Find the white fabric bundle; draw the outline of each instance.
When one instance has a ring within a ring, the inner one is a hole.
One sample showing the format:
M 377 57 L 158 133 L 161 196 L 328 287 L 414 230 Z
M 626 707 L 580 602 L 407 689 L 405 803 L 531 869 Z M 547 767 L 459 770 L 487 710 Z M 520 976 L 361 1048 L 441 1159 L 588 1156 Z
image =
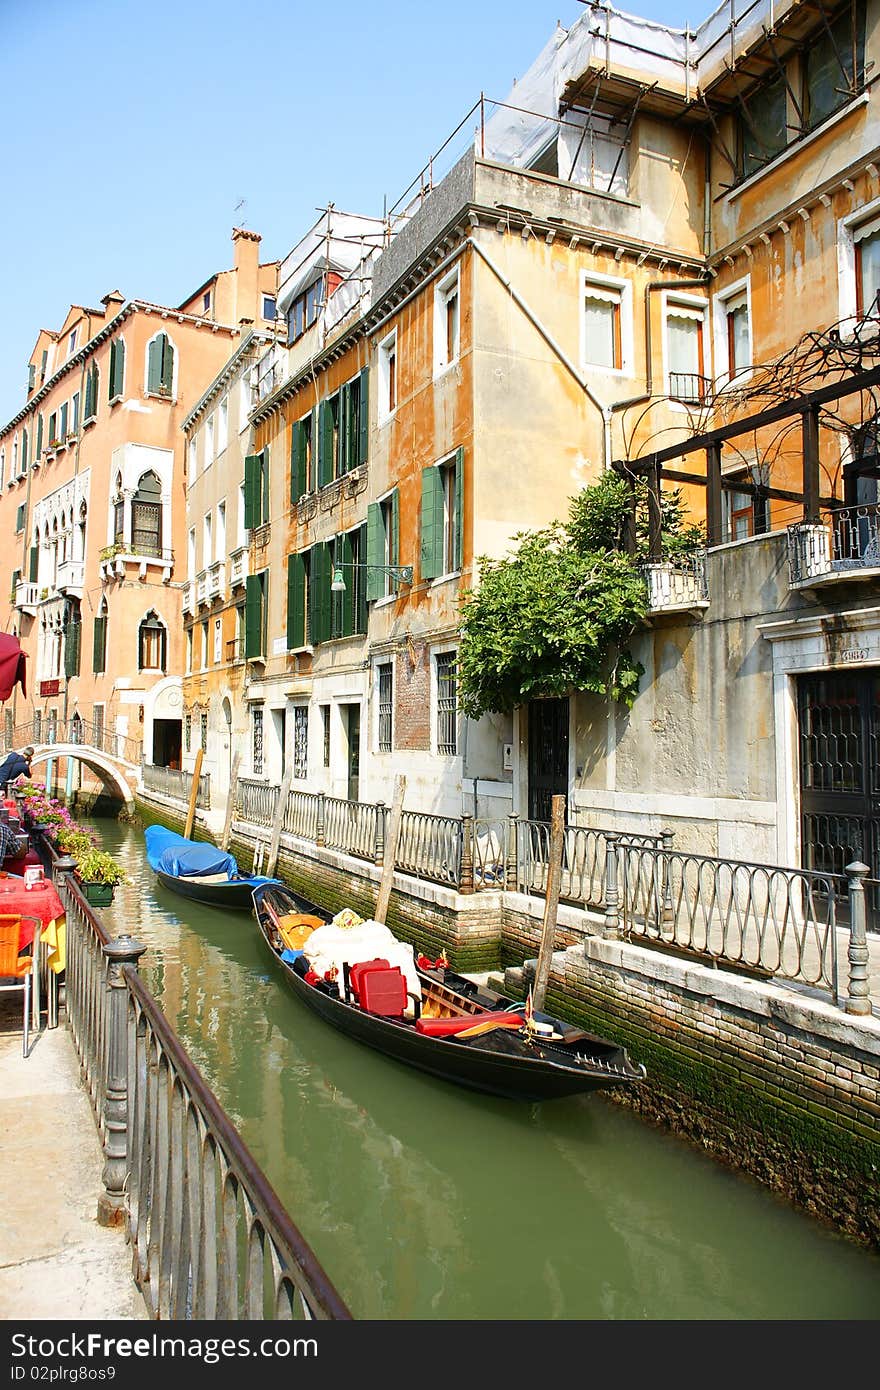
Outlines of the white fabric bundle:
M 341 984 L 343 963 L 350 965 L 376 958 L 386 958 L 392 967 L 399 966 L 406 980 L 409 991 L 421 998 L 420 984 L 414 961 L 413 947 L 397 940 L 387 926 L 370 919 L 345 928 L 331 923 L 315 929 L 304 944 L 304 952 L 312 969 L 321 977 L 334 966 L 338 972 Z

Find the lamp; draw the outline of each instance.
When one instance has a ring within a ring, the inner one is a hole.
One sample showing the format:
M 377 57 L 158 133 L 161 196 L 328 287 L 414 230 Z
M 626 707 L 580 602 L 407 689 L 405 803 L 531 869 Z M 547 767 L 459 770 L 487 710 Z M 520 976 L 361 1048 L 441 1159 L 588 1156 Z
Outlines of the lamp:
M 377 571 L 381 572 L 404 584 L 411 584 L 413 576 L 413 566 L 393 566 L 348 562 L 344 562 L 334 565 L 331 586 L 331 592 L 345 592 L 346 588 L 344 577 L 342 572 L 344 568 Z

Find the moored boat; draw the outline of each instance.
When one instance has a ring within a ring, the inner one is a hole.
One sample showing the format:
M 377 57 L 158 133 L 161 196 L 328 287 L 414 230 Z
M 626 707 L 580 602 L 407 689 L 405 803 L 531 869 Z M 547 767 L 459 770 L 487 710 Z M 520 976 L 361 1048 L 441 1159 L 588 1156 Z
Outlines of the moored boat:
M 247 911 L 252 909 L 252 893 L 257 887 L 280 882 L 266 877 L 240 874 L 237 862 L 232 855 L 207 842 L 195 842 L 160 825 L 149 825 L 144 831 L 148 861 L 162 884 L 184 897 L 210 906 Z
M 644 1067 L 632 1063 L 623 1047 L 507 998 L 450 970 L 445 961 L 418 957 L 408 969 L 405 956 L 412 949 L 393 939 L 387 929 L 348 914 L 350 925 L 359 924 L 358 945 L 327 970 L 320 969 L 330 959 L 327 946 L 328 930 L 340 922 L 284 885 L 264 883 L 253 891 L 253 903 L 261 936 L 296 997 L 337 1030 L 405 1064 L 472 1089 L 508 1098 L 536 1101 L 635 1084 L 645 1078 Z M 373 941 L 381 954 L 363 960 Z

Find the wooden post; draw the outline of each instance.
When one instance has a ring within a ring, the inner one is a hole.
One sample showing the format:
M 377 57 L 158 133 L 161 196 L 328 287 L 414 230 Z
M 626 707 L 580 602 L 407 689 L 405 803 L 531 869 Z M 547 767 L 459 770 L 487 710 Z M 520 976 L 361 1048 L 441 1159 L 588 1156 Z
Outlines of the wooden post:
M 391 891 L 406 783 L 406 778 L 400 775 L 395 778 L 392 803 L 384 849 L 384 861 L 374 920 L 384 925 Z
M 265 868 L 265 875 L 269 877 L 274 876 L 278 857 L 282 827 L 288 801 L 293 771 L 293 766 L 291 762 L 284 771 L 274 813 L 268 857 Z
M 564 825 L 566 798 L 562 795 L 553 795 L 552 802 L 548 873 L 543 927 L 533 989 L 533 1008 L 543 1009 L 550 972 L 561 884 L 561 871 L 564 841 Z
M 707 512 L 707 542 L 710 547 L 721 544 L 723 539 L 722 477 L 721 444 L 712 444 L 706 449 L 707 477 L 706 508 Z
M 231 836 L 231 831 L 237 794 L 237 786 L 239 770 L 242 756 L 241 750 L 235 750 L 230 776 L 230 781 L 224 825 L 220 843 L 220 848 L 227 851 Z
M 803 522 L 808 523 L 817 523 L 819 519 L 820 475 L 819 432 L 819 406 L 813 405 L 806 408 L 802 416 L 803 485 Z
M 203 750 L 200 746 L 196 754 L 192 785 L 184 835 L 187 839 L 191 837 L 193 827 L 203 756 Z

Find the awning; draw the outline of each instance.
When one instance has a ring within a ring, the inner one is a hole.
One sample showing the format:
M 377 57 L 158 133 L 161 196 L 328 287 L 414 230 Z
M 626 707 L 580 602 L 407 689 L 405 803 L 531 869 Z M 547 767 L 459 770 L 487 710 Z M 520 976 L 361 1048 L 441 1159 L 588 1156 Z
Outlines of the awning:
M 8 700 L 16 684 L 21 684 L 22 694 L 26 697 L 26 654 L 22 651 L 18 638 L 12 634 L 0 633 L 0 702 Z

